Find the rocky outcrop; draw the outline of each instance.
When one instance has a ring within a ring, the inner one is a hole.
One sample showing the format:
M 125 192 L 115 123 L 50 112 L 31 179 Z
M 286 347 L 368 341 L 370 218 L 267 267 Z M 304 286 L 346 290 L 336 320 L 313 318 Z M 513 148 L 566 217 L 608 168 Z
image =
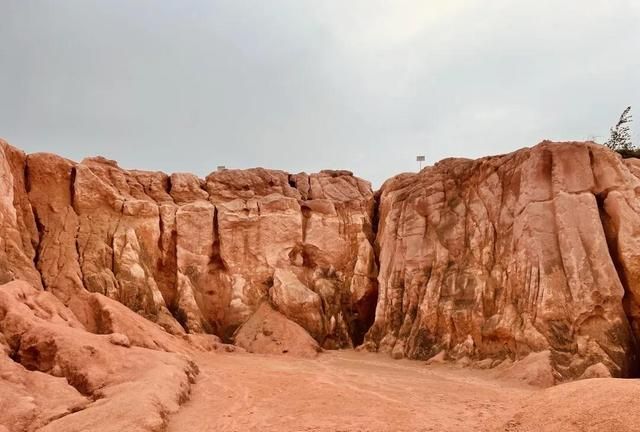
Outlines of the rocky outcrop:
M 99 157 L 76 163 L 54 155 L 42 153 L 27 155 L 0 141 L 3 198 L 0 204 L 2 243 L 0 262 L 0 281 L 23 280 L 51 292 L 72 308 L 76 296 L 87 292 L 103 294 L 156 323 L 172 334 L 211 333 L 228 340 L 239 325 L 248 319 L 262 301 L 268 298 L 283 313 L 306 329 L 324 347 L 347 347 L 360 343 L 373 318 L 372 306 L 377 294 L 377 270 L 372 246 L 374 199 L 370 184 L 345 171 L 329 171 L 308 175 L 261 169 L 217 171 L 203 180 L 189 174 L 171 174 L 120 169 L 115 162 Z
M 543 143 L 533 148 L 520 150 L 511 154 L 474 160 L 446 159 L 415 174 L 403 174 L 386 181 L 380 193 L 380 225 L 375 244 L 380 252 L 379 294 L 375 322 L 367 336 L 367 345 L 398 357 L 428 358 L 442 351 L 452 358 L 520 359 L 533 352 L 549 351 L 557 379 L 578 377 L 590 366 L 602 362 L 614 376 L 628 376 L 637 366 L 636 350 L 640 280 L 638 229 L 640 225 L 640 182 L 636 176 L 638 162 L 624 160 L 596 143 Z
M 0 283 L 19 279 L 55 295 L 92 333 L 113 333 L 124 327 L 138 346 L 161 347 L 174 342 L 169 333 L 190 339 L 196 334 L 214 334 L 226 341 L 265 304 L 303 328 L 324 348 L 358 346 L 366 337 L 365 348 L 391 353 L 394 357 L 443 358 L 490 367 L 545 352 L 542 371 L 550 371 L 555 381 L 592 375 L 630 376 L 638 372 L 637 341 L 640 336 L 640 203 L 640 160 L 622 158 L 594 143 L 544 143 L 506 155 L 473 160 L 447 159 L 416 174 L 402 174 L 387 181 L 375 196 L 369 184 L 346 171 L 294 174 L 262 169 L 216 171 L 202 180 L 194 175 L 127 170 L 104 158 L 90 158 L 78 163 L 49 154 L 25 154 L 0 141 L 0 232 Z M 168 333 L 148 339 L 143 324 L 123 313 L 127 308 L 162 326 Z
M 274 347 L 290 355 L 315 356 L 321 343 L 328 347 L 349 346 L 362 339 L 374 312 L 362 306 L 377 294 L 372 224 L 374 201 L 369 184 L 344 171 L 292 176 L 282 172 L 258 169 L 235 173 L 219 172 L 201 180 L 191 175 L 128 171 L 103 158 L 92 158 L 76 163 L 54 155 L 41 153 L 28 155 L 0 141 L 0 363 L 0 431 L 160 431 L 166 428 L 167 416 L 188 398 L 197 368 L 187 356 L 197 351 L 244 351 L 221 342 L 213 333 L 228 339 L 242 323 L 238 344 L 252 331 L 257 331 L 246 344 L 252 351 L 265 352 Z M 282 312 L 271 309 L 270 302 Z
M 124 430 L 151 432 L 164 430 L 167 415 L 175 411 L 188 397 L 191 384 L 197 371 L 196 365 L 183 355 L 161 351 L 158 345 L 152 349 L 140 347 L 156 337 L 167 342 L 166 349 L 187 352 L 192 348 L 125 308 L 120 310 L 117 304 L 111 314 L 121 322 L 132 321 L 144 327 L 146 339 L 140 340 L 139 328 L 124 326 L 119 329 L 126 333 L 95 334 L 52 294 L 32 287 L 24 281 L 13 281 L 0 287 L 0 427 L 12 431 L 119 431 Z M 95 309 L 92 322 L 100 321 L 103 309 Z M 117 302 L 103 297 L 103 304 L 108 308 Z
M 0 283 L 5 283 L 15 279 L 24 280 L 36 287 L 42 288 L 41 276 L 33 265 L 38 244 L 38 233 L 29 200 L 27 196 L 25 180 L 26 164 L 26 157 L 24 153 L 0 141 L 0 279 Z

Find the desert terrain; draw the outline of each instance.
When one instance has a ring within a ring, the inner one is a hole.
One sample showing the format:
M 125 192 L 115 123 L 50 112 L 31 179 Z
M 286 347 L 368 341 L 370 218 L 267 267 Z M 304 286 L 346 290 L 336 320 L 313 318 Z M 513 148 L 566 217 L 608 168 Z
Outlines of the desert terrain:
M 640 159 L 626 158 L 594 142 L 545 142 L 507 154 L 476 159 L 446 159 L 415 173 L 398 173 L 374 192 L 369 182 L 341 169 L 295 174 L 262 168 L 214 171 L 205 178 L 186 173 L 128 170 L 101 156 L 75 162 L 50 153 L 27 154 L 0 140 L 0 432 L 323 431 L 640 431 L 640 416 L 634 408 L 640 395 L 638 344 L 640 328 Z
M 527 384 L 507 373 L 500 376 L 500 372 L 467 368 L 450 364 L 430 364 L 409 360 L 394 360 L 382 354 L 348 351 L 330 351 L 312 359 L 252 354 L 196 355 L 200 375 L 189 400 L 169 421 L 168 432 L 196 432 L 207 430 L 234 432 L 246 431 L 371 432 L 440 432 L 465 430 L 490 432 L 579 431 L 614 431 L 629 432 L 638 430 L 640 415 L 625 410 L 620 406 L 630 406 L 640 394 L 640 383 L 628 380 L 596 379 L 561 385 L 549 390 Z
M 384 355 L 350 351 L 333 351 L 321 354 L 317 359 L 301 359 L 253 354 L 222 354 L 214 357 L 205 355 L 196 357 L 201 373 L 193 390 L 192 397 L 169 421 L 169 431 L 195 432 L 204 430 L 231 431 L 255 430 L 268 431 L 294 430 L 301 431 L 453 431 L 465 429 L 481 431 L 497 430 L 510 419 L 522 401 L 537 391 L 523 383 L 492 379 L 487 372 L 446 366 L 425 366 L 423 362 L 404 360 L 395 361 Z

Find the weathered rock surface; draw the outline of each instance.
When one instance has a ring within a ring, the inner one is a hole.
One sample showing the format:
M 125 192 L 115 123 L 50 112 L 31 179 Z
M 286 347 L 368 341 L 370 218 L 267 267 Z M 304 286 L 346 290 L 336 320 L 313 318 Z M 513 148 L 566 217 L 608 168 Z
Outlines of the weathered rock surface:
M 29 200 L 27 196 L 25 180 L 26 154 L 8 145 L 0 139 L 0 279 L 0 283 L 5 283 L 17 279 L 24 280 L 36 287 L 42 288 L 41 277 L 33 264 L 35 259 L 38 242 L 38 232 Z
M 288 355 L 311 358 L 317 356 L 320 351 L 318 343 L 300 326 L 272 308 L 269 303 L 264 302 L 250 318 L 239 328 L 234 336 L 235 344 L 245 349 L 251 353 Z
M 87 291 L 107 296 L 158 324 L 171 334 L 210 333 L 228 340 L 239 325 L 249 318 L 263 300 L 269 298 L 280 311 L 307 329 L 325 347 L 347 347 L 360 343 L 373 318 L 373 306 L 377 293 L 377 271 L 372 244 L 374 199 L 370 184 L 345 171 L 329 171 L 308 175 L 261 169 L 215 172 L 203 180 L 189 174 L 171 174 L 120 169 L 115 162 L 97 156 L 76 163 L 51 154 L 40 153 L 27 155 L 0 141 L 0 175 L 2 179 L 0 282 L 19 279 L 51 292 L 72 308 L 75 297 Z M 310 304 L 298 304 L 302 292 L 314 299 Z
M 521 359 L 533 352 L 549 351 L 557 378 L 577 378 L 590 366 L 601 362 L 615 376 L 628 376 L 637 365 L 636 348 L 640 298 L 640 185 L 637 161 L 625 160 L 596 143 L 542 143 L 533 148 L 478 160 L 446 159 L 415 174 L 403 174 L 386 181 L 380 193 L 380 225 L 375 244 L 380 252 L 379 294 L 375 322 L 367 336 L 367 346 L 392 353 L 397 357 L 428 358 L 444 350 L 451 358 Z
M 148 431 L 159 431 L 164 429 L 167 414 L 176 411 L 179 405 L 186 400 L 197 369 L 194 363 L 183 355 L 139 347 L 136 336 L 138 329 L 123 328 L 124 333 L 131 329 L 129 335 L 118 333 L 101 335 L 91 333 L 63 303 L 50 293 L 34 288 L 22 281 L 13 281 L 0 287 L 0 425 L 11 431 Z M 148 326 L 149 339 L 155 334 L 173 340 L 173 349 L 189 350 L 188 346 L 124 307 L 121 321 L 139 321 L 141 326 Z M 104 298 L 105 305 L 111 305 L 115 301 Z M 94 321 L 100 319 L 100 310 L 96 310 Z
M 638 372 L 637 341 L 640 336 L 640 205 L 640 160 L 624 159 L 593 143 L 546 143 L 506 155 L 473 160 L 447 159 L 416 174 L 402 174 L 387 181 L 375 197 L 369 184 L 345 171 L 326 171 L 308 175 L 261 169 L 216 171 L 202 180 L 193 175 L 127 170 L 104 158 L 90 158 L 78 163 L 50 154 L 25 154 L 1 141 L 0 146 L 0 282 L 20 280 L 56 296 L 87 332 L 123 334 L 132 346 L 179 352 L 178 341 L 217 350 L 221 342 L 194 338 L 196 334 L 215 334 L 227 343 L 243 323 L 260 320 L 265 311 L 255 312 L 265 302 L 311 335 L 324 348 L 357 346 L 366 338 L 365 348 L 392 353 L 393 357 L 429 358 L 435 355 L 485 368 L 547 353 L 543 380 L 599 376 L 628 376 Z M 141 320 L 133 311 L 153 322 Z

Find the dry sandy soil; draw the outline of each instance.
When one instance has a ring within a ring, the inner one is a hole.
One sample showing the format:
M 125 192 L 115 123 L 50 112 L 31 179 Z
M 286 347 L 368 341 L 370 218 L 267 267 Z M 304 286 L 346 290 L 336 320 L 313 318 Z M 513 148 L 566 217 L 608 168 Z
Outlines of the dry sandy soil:
M 640 397 L 640 380 L 602 378 L 581 380 L 544 389 L 528 385 L 516 380 L 497 377 L 498 371 L 463 368 L 450 364 L 425 365 L 424 361 L 392 360 L 387 355 L 351 351 L 330 351 L 312 359 L 237 353 L 216 355 L 202 354 L 196 356 L 201 372 L 190 399 L 169 421 L 169 432 L 237 431 L 376 432 L 429 431 L 560 432 L 640 432 L 640 414 L 636 404 Z
M 190 401 L 185 404 L 169 423 L 169 432 L 234 431 L 477 431 L 509 430 L 509 422 L 522 400 L 541 390 L 516 382 L 497 380 L 487 371 L 459 368 L 448 365 L 425 365 L 423 361 L 393 360 L 384 355 L 349 351 L 324 352 L 315 359 L 308 359 L 250 354 L 200 355 L 197 359 L 201 372 Z

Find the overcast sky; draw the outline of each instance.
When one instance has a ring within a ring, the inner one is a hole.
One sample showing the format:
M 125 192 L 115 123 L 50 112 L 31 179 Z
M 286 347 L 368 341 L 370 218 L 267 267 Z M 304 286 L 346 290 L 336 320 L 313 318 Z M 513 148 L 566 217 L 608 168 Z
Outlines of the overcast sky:
M 415 155 L 424 153 L 429 164 L 449 156 L 475 157 L 508 152 L 547 139 L 580 141 L 596 135 L 601 141 L 626 105 L 635 106 L 634 140 L 640 142 L 640 0 L 488 0 L 358 1 L 282 0 L 230 1 L 92 0 L 0 0 L 0 136 L 28 152 L 51 151 L 76 160 L 96 153 L 119 161 L 122 167 L 168 171 L 189 171 L 204 176 L 218 165 L 242 168 L 257 166 L 311 172 L 326 168 L 348 169 L 378 185 L 393 174 L 416 169 Z

